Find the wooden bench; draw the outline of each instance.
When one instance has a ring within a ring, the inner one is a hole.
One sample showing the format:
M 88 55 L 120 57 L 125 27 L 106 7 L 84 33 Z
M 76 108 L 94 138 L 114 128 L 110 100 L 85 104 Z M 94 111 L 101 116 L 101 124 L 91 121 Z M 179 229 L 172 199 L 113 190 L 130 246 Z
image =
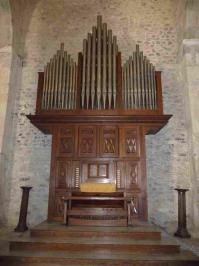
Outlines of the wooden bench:
M 130 197 L 126 197 L 121 193 L 93 193 L 79 192 L 73 194 L 69 196 L 63 197 L 64 205 L 64 224 L 68 225 L 100 225 L 100 220 L 102 225 L 110 225 L 112 226 L 117 225 L 121 225 L 125 226 L 133 224 L 132 223 L 131 206 L 132 202 Z

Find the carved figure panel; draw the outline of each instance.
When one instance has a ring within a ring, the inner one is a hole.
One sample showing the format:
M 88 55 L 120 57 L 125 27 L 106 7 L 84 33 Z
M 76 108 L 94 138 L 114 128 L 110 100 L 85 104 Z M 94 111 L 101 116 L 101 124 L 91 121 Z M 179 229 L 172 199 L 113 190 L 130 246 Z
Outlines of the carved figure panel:
M 59 155 L 66 157 L 70 157 L 74 156 L 75 152 L 75 128 L 71 127 L 72 128 L 68 127 L 69 128 L 62 128 L 60 129 L 59 138 Z
M 96 156 L 96 128 L 90 127 L 79 127 L 79 156 L 86 157 L 91 157 Z
M 117 157 L 118 155 L 118 128 L 116 127 L 106 127 L 100 129 L 100 156 L 105 157 Z

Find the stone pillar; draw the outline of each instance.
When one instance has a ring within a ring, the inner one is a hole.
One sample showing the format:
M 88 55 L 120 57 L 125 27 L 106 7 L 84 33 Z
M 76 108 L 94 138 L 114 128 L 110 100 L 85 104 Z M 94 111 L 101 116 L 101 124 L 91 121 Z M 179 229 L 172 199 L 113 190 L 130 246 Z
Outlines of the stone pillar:
M 190 198 L 190 210 L 189 212 L 192 218 L 193 227 L 192 231 L 195 236 L 199 238 L 199 223 L 198 225 L 199 217 L 199 118 L 198 120 L 199 114 L 199 39 L 183 39 L 183 63 L 184 73 L 186 77 L 185 83 L 187 88 L 187 99 L 185 103 L 187 111 L 187 126 L 189 130 L 189 139 L 188 137 L 189 145 L 190 163 L 191 167 L 190 172 L 191 184 L 190 191 L 191 189 Z

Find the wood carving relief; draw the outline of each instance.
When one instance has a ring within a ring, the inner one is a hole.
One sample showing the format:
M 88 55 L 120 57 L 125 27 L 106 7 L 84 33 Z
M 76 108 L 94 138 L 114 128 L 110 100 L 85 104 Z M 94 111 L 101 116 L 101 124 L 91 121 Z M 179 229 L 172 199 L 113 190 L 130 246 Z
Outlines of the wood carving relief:
M 123 156 L 128 157 L 135 157 L 139 156 L 139 145 L 138 134 L 137 129 L 133 128 L 124 128 L 122 131 L 122 144 L 123 142 L 122 148 L 122 152 Z
M 57 194 L 55 197 L 54 211 L 55 217 L 63 217 L 64 209 L 64 203 L 62 199 L 63 195 L 61 194 Z
M 64 160 L 61 160 L 57 161 L 57 170 L 56 187 L 59 188 L 66 188 L 70 186 L 69 171 L 70 173 L 71 163 L 69 162 Z
M 129 188 L 134 188 L 138 187 L 138 163 L 136 162 L 126 162 L 126 168 L 125 166 L 126 172 L 126 186 Z
M 70 157 L 74 155 L 75 139 L 75 132 L 74 128 L 62 128 L 60 129 L 59 146 L 59 154 L 63 156 Z
M 85 157 L 91 157 L 96 155 L 96 128 L 90 127 L 80 127 L 79 130 L 79 155 Z
M 101 128 L 100 135 L 100 155 L 103 157 L 107 157 L 111 156 L 114 157 L 118 156 L 118 129 L 115 127 L 104 127 L 106 128 Z

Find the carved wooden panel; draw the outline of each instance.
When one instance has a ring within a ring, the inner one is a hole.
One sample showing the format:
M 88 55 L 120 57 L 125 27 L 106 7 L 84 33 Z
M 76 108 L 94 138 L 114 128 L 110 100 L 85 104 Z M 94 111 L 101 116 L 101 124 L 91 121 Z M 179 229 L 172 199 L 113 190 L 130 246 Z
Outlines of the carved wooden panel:
M 79 152 L 79 156 L 84 157 L 95 157 L 96 155 L 96 129 L 97 128 L 93 127 L 80 126 L 79 129 L 79 143 L 78 148 Z
M 55 195 L 54 208 L 54 215 L 55 217 L 59 217 L 62 218 L 64 214 L 64 201 L 62 199 L 63 195 L 64 197 L 64 192 L 61 192 L 57 191 Z
M 139 163 L 135 161 L 128 161 L 125 163 L 126 175 L 126 188 L 129 189 L 138 188 L 139 186 L 139 180 L 140 182 L 139 177 L 140 173 L 139 172 Z
M 68 127 L 66 128 L 61 128 L 59 134 L 59 150 L 58 154 L 65 157 L 70 157 L 74 156 L 75 152 L 75 128 L 73 127 Z
M 138 130 L 137 128 L 129 127 L 128 128 L 124 128 L 123 127 L 120 141 L 120 145 L 121 155 L 125 157 L 139 157 L 140 153 L 140 149 L 139 145 L 140 145 L 139 139 Z
M 70 181 L 71 173 L 71 162 L 63 159 L 58 159 L 56 163 L 56 188 L 69 188 L 71 185 L 71 179 Z
M 109 127 L 105 126 L 107 127 L 100 128 L 100 156 L 103 157 L 117 157 L 118 155 L 118 128 L 116 127 Z

